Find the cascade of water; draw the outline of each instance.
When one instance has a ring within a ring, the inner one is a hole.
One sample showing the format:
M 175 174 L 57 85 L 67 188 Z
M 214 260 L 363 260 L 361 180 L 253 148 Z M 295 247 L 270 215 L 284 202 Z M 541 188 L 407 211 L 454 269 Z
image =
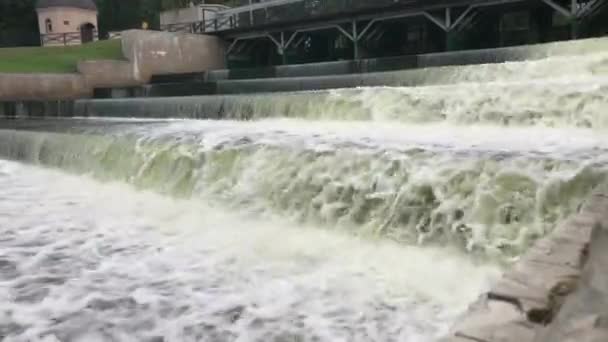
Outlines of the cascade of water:
M 305 121 L 277 121 L 253 122 L 222 121 L 192 122 L 130 123 L 101 128 L 95 124 L 46 133 L 18 130 L 0 131 L 0 156 L 57 167 L 80 173 L 90 173 L 102 179 L 127 181 L 141 188 L 150 188 L 176 196 L 215 199 L 229 206 L 261 213 L 286 215 L 300 222 L 314 222 L 341 227 L 359 235 L 384 236 L 409 243 L 424 242 L 454 243 L 465 248 L 509 257 L 521 253 L 532 240 L 550 231 L 554 224 L 577 208 L 578 204 L 591 189 L 605 179 L 606 152 L 608 141 L 600 133 L 589 135 L 585 129 L 501 129 L 482 126 L 456 129 L 451 125 L 409 126 L 376 126 L 373 132 L 366 125 L 338 122 L 310 125 Z M 531 134 L 542 134 L 535 143 L 524 141 Z

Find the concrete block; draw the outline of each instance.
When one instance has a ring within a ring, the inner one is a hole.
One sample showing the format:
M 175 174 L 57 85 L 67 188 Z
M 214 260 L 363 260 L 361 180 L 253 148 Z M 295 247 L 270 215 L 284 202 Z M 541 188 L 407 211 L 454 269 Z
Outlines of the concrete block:
M 224 68 L 224 44 L 220 38 L 212 36 L 139 30 L 129 30 L 122 33 L 122 48 L 124 56 L 135 65 L 134 74 L 137 80 L 143 80 L 147 83 L 152 75 L 199 72 L 208 70 Z
M 82 61 L 77 64 L 77 69 L 84 77 L 87 85 L 91 88 L 129 87 L 143 84 L 145 80 L 138 79 L 137 74 L 135 72 L 135 65 L 132 63 L 127 61 L 111 60 L 90 60 L 88 61 Z
M 571 240 L 548 239 L 540 241 L 523 257 L 519 260 L 522 262 L 530 262 L 558 266 L 560 265 L 572 268 L 581 268 L 583 263 L 586 247 L 590 237 L 589 235 L 586 240 L 587 241 L 575 242 Z
M 526 281 L 529 275 L 523 275 L 519 277 L 514 273 L 510 272 L 497 283 L 490 292 L 489 296 L 493 298 L 502 298 L 503 301 L 508 300 L 514 301 L 510 305 L 518 307 L 522 316 L 534 310 L 542 309 L 546 309 L 549 305 L 548 295 L 549 291 L 543 288 L 532 285 Z
M 77 74 L 0 74 L 0 101 L 5 100 L 15 101 L 26 100 L 45 100 L 84 98 L 92 96 L 92 88 L 88 87 L 84 76 Z
M 579 278 L 581 273 L 581 269 L 569 267 L 564 265 L 558 265 L 539 263 L 529 262 L 523 263 L 523 262 L 515 265 L 509 275 L 523 280 L 531 286 L 550 290 L 559 284 L 572 282 Z
M 521 311 L 515 306 L 509 303 L 493 300 L 483 299 L 475 304 L 470 310 L 465 319 L 464 319 L 459 322 L 452 328 L 452 332 L 455 333 L 479 329 L 483 327 L 494 326 L 498 326 L 512 322 L 522 320 L 524 317 Z

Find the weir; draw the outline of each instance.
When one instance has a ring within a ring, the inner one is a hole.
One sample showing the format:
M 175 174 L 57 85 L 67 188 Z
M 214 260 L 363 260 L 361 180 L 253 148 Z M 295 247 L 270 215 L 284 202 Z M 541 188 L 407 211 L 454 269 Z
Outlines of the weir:
M 598 271 L 606 262 L 600 241 L 605 241 L 604 198 L 608 167 L 606 51 L 585 52 L 510 63 L 421 69 L 385 74 L 403 83 L 393 86 L 287 93 L 142 99 L 78 100 L 74 105 L 75 118 L 3 118 L 0 124 L 0 180 L 7 197 L 0 200 L 0 243 L 7 243 L 0 257 L 0 275 L 13 297 L 0 296 L 0 302 L 17 314 L 2 317 L 9 321 L 6 336 L 14 339 L 53 335 L 66 338 L 154 338 L 271 341 L 311 340 L 332 341 L 556 341 L 575 330 L 602 334 L 604 314 L 600 305 L 581 313 L 577 305 L 607 293 Z M 32 277 L 48 291 L 23 284 Z M 54 321 L 26 318 L 51 313 Z M 56 303 L 71 303 L 63 312 Z
M 126 92 L 122 89 L 98 89 L 97 93 L 98 97 L 154 97 L 188 95 L 234 94 L 297 91 L 304 91 L 372 86 L 415 86 L 479 80 L 488 81 L 492 78 L 480 73 L 484 71 L 498 79 L 503 80 L 522 77 L 522 74 L 508 75 L 513 71 L 519 70 L 517 63 L 524 61 L 531 71 L 536 69 L 531 61 L 544 60 L 542 64 L 549 69 L 557 70 L 565 76 L 575 72 L 590 73 L 603 66 L 599 53 L 608 51 L 606 39 L 600 38 L 569 42 L 561 42 L 503 48 L 414 55 L 400 57 L 281 66 L 253 69 L 212 70 L 202 73 L 162 75 L 152 78 L 151 84 L 142 87 L 130 88 Z M 580 60 L 581 55 L 590 55 L 597 59 L 593 62 Z M 487 71 L 479 67 L 480 64 L 486 65 Z M 553 65 L 545 60 L 550 57 L 553 61 Z M 572 62 L 570 56 L 576 56 L 577 60 Z

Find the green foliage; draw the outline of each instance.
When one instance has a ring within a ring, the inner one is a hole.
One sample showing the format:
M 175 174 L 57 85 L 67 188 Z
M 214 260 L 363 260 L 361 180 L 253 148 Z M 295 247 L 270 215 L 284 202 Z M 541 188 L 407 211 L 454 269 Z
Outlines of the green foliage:
M 39 41 L 36 14 L 34 7 L 35 0 L 0 0 L 0 47 L 4 46 L 25 45 L 31 45 L 35 44 Z
M 159 24 L 158 19 L 163 0 L 131 0 L 127 1 L 121 0 L 96 0 L 99 12 L 99 21 L 100 31 L 103 37 L 108 31 L 117 31 L 136 28 L 141 28 L 143 22 L 147 22 L 151 28 L 158 28 Z
M 16 48 L 0 48 L 0 73 L 57 73 L 76 72 L 77 61 L 97 59 L 123 59 L 121 47 L 119 40 L 108 40 L 76 46 L 62 47 L 38 47 Z
M 2 0 L 0 3 L 0 30 L 11 28 L 28 26 L 36 22 L 36 15 L 34 8 L 35 0 Z

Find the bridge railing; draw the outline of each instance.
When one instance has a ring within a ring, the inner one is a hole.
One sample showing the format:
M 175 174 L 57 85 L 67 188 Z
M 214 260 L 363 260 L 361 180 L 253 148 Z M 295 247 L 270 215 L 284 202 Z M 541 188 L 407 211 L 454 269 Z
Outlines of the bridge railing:
M 420 4 L 425 5 L 432 3 L 440 4 L 454 2 L 454 0 L 325 0 L 276 0 L 233 8 L 217 12 L 215 18 L 204 21 L 166 25 L 160 29 L 173 32 L 206 33 L 238 29 L 244 29 L 290 22 L 302 21 L 331 16 L 361 11 Z
M 221 16 L 216 18 L 209 20 L 171 24 L 161 26 L 162 31 L 174 32 L 191 33 L 196 34 L 209 33 L 227 30 L 234 29 L 238 27 L 236 18 L 233 16 L 227 17 Z
M 401 5 L 426 2 L 418 0 L 276 0 L 257 4 L 250 6 L 245 6 L 227 10 L 217 14 L 221 17 L 225 17 L 229 16 L 234 17 L 235 28 L 247 28 L 277 24 L 285 22 L 301 21 L 353 12 L 390 7 L 396 7 Z

